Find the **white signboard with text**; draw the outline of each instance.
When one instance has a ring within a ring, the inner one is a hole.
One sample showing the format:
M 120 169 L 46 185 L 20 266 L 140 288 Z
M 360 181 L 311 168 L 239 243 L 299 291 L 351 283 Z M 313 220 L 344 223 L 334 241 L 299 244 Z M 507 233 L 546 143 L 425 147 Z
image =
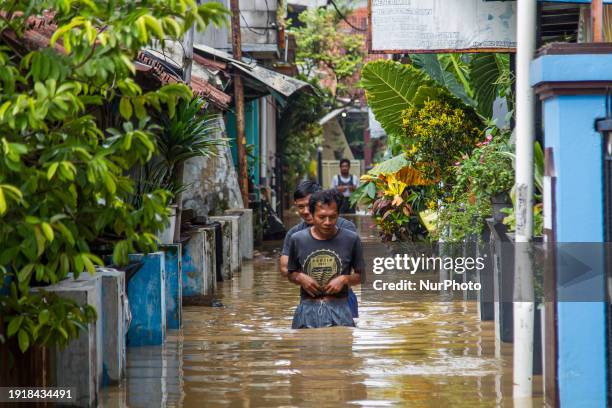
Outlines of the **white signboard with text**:
M 516 46 L 516 1 L 450 0 L 369 0 L 370 15 L 369 34 L 369 42 L 370 52 L 377 53 L 458 52 L 498 51 L 513 52 Z

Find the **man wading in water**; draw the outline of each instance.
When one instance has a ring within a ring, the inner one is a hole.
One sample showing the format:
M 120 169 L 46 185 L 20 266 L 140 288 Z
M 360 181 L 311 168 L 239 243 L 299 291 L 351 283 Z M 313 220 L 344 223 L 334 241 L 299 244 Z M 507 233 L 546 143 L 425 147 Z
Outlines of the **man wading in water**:
M 297 232 L 309 228 L 312 224 L 312 216 L 309 210 L 309 200 L 311 195 L 316 192 L 321 191 L 321 187 L 317 183 L 307 180 L 300 182 L 294 193 L 294 204 L 302 221 L 290 229 L 287 233 L 284 240 L 279 265 L 280 272 L 283 277 L 288 278 L 288 272 L 287 267 L 289 251 L 289 244 L 291 236 Z M 358 306 L 357 299 L 353 291 L 349 287 L 348 299 L 353 318 L 359 317 L 358 312 Z M 356 233 L 356 226 L 350 221 L 338 216 L 337 228 L 345 228 Z
M 295 233 L 290 238 L 289 247 L 288 268 L 290 281 L 301 286 L 301 300 L 295 312 L 292 325 L 292 329 L 338 326 L 354 326 L 351 312 L 348 302 L 348 291 L 350 286 L 359 284 L 365 266 L 361 242 L 357 233 L 337 227 L 338 211 L 338 196 L 334 190 L 326 190 L 312 194 L 309 201 L 309 208 L 313 223 L 312 227 Z

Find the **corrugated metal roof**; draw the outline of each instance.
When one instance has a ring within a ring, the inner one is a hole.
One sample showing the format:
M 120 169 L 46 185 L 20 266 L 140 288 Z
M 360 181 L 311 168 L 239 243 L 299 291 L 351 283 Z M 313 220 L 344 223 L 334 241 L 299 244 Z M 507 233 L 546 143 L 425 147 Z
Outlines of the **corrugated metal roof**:
M 310 84 L 266 68 L 250 60 L 244 59 L 241 61 L 234 59 L 230 54 L 202 44 L 194 44 L 194 51 L 210 60 L 223 62 L 244 74 L 243 76 L 251 79 L 250 83 L 251 87 L 255 92 L 259 91 L 265 94 L 269 93 L 276 97 L 280 96 L 285 99 L 288 98 L 296 92 L 303 89 L 311 89 Z
M 142 50 L 137 57 L 137 61 L 151 67 L 153 72 L 162 84 L 175 83 L 184 83 L 179 74 L 182 68 L 173 66 L 169 62 L 160 60 L 152 54 Z M 192 75 L 190 86 L 194 94 L 209 101 L 217 107 L 223 110 L 228 110 L 232 97 L 208 83 L 205 79 L 201 78 L 196 75 Z

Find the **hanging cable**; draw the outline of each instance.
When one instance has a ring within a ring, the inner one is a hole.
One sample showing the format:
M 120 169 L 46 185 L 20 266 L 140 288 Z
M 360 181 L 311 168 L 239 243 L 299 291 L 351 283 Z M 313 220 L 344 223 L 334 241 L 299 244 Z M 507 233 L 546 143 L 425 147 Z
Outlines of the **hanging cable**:
M 363 32 L 367 32 L 367 29 L 358 28 L 351 23 L 349 21 L 346 17 L 340 10 L 334 1 L 335 0 L 329 0 L 329 2 L 334 6 L 335 10 L 342 20 L 344 20 L 349 26 L 355 30 Z
M 270 28 L 268 27 L 251 27 L 247 22 L 247 21 L 242 12 L 240 12 L 240 15 L 245 25 L 245 28 L 250 31 L 257 35 L 266 36 L 267 32 Z M 262 32 L 264 33 L 255 31 L 255 28 L 262 30 L 264 31 Z

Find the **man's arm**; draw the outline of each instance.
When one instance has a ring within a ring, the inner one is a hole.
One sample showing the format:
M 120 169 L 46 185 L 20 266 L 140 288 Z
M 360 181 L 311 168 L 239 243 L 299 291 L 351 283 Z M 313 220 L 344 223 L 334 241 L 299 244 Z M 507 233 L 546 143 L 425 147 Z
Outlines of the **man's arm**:
M 350 192 L 351 192 L 355 191 L 358 186 L 358 178 L 353 175 L 351 175 L 351 182 L 349 186 L 349 188 Z
M 324 292 L 331 295 L 340 292 L 345 285 L 352 286 L 356 285 L 361 283 L 361 273 L 355 271 L 350 275 L 342 275 L 338 276 L 330 281 L 324 288 Z
M 294 232 L 295 227 L 292 227 L 287 233 L 284 239 L 283 244 L 279 261 L 279 271 L 282 277 L 288 277 L 288 271 L 287 267 L 288 263 L 288 258 L 290 247 L 290 239 Z
M 288 269 L 288 256 L 286 255 L 281 255 L 279 261 L 279 271 L 282 277 L 283 277 L 287 278 L 289 274 Z
M 302 287 L 310 296 L 315 297 L 321 292 L 320 287 L 316 281 L 310 276 L 300 271 L 293 271 L 295 272 L 290 272 L 288 277 L 289 281 L 293 283 Z
M 320 288 L 317 282 L 313 278 L 302 272 L 300 262 L 299 264 L 295 241 L 291 238 L 290 241 L 288 256 L 285 256 L 287 263 L 286 262 L 287 276 L 289 281 L 302 287 L 310 296 L 314 297 L 320 292 Z M 281 257 L 281 263 L 283 262 L 282 255 Z

